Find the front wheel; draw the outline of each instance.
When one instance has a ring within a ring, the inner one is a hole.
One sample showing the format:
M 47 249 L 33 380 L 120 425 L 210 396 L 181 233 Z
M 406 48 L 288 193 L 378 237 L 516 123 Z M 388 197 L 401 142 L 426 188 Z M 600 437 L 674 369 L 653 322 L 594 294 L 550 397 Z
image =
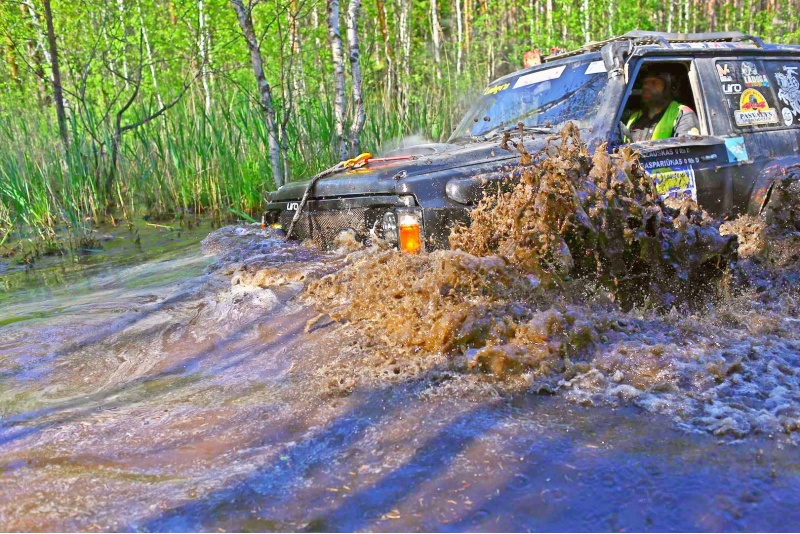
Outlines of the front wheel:
M 794 230 L 800 230 L 800 168 L 794 167 L 784 175 L 774 181 L 767 200 L 762 211 L 763 216 L 768 224 L 777 225 L 783 228 Z

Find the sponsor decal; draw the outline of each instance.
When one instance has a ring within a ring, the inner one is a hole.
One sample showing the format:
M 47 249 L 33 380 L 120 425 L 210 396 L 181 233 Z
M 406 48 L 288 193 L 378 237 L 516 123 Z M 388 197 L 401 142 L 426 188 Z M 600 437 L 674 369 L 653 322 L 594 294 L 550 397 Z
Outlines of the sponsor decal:
M 674 197 L 686 197 L 697 201 L 697 192 L 694 169 L 689 165 L 677 165 L 679 166 L 659 167 L 654 169 L 649 173 L 654 182 L 657 191 L 661 198 Z
M 746 89 L 742 94 L 740 98 L 740 109 L 734 111 L 734 117 L 737 126 L 749 126 L 767 124 L 777 124 L 779 121 L 777 111 L 773 108 L 769 107 L 763 95 L 758 91 L 754 89 Z
M 785 125 L 790 126 L 794 121 L 795 116 L 800 117 L 800 82 L 797 77 L 798 67 L 783 66 L 783 72 L 776 73 L 775 77 L 779 86 L 778 99 L 788 107 L 782 108 L 782 115 Z
M 742 162 L 748 160 L 748 155 L 745 143 L 743 137 L 737 137 L 733 138 L 725 138 L 725 144 L 728 154 L 729 162 Z
M 517 89 L 545 81 L 559 78 L 562 74 L 566 67 L 565 65 L 557 67 L 539 71 L 524 75 L 517 79 L 516 83 L 514 84 L 513 89 Z
M 741 68 L 742 75 L 746 87 L 769 87 L 770 85 L 766 74 L 758 72 L 755 63 L 749 62 L 743 62 Z
M 723 92 L 726 94 L 740 94 L 743 90 L 742 85 L 737 83 L 723 83 L 722 86 Z
M 716 66 L 717 71 L 720 82 L 734 82 L 733 75 L 731 69 L 731 65 L 726 63 L 724 64 L 717 63 Z
M 484 95 L 493 95 L 505 90 L 510 86 L 510 83 L 504 83 L 506 84 L 502 84 L 490 87 L 485 90 Z
M 693 165 L 699 163 L 699 157 L 675 157 L 656 160 L 646 161 L 642 164 L 646 171 L 650 173 L 655 172 L 656 169 L 669 167 L 670 168 L 674 168 Z
M 299 205 L 299 203 L 297 202 L 291 202 L 287 204 L 286 209 L 288 211 L 295 211 L 298 209 Z
M 590 63 L 584 73 L 586 75 L 594 74 L 598 73 L 607 72 L 604 62 L 601 60 L 595 61 Z

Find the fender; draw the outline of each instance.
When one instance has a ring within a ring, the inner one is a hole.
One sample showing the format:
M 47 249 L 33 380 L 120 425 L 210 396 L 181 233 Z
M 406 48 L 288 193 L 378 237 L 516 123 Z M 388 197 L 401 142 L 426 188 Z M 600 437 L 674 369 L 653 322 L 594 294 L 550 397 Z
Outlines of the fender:
M 751 196 L 749 201 L 747 213 L 751 215 L 757 215 L 761 213 L 769 200 L 775 180 L 785 175 L 794 173 L 800 181 L 800 156 L 790 156 L 775 160 L 764 166 L 756 179 Z

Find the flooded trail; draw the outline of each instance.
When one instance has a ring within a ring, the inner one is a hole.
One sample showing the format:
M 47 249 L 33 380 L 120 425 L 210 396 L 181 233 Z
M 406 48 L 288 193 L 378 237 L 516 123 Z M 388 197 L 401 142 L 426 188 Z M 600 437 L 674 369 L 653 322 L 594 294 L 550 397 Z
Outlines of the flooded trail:
M 607 314 L 614 327 L 597 334 L 594 352 L 568 377 L 553 369 L 503 380 L 440 354 L 392 349 L 370 337 L 354 323 L 320 314 L 307 296 L 308 285 L 381 253 L 324 254 L 249 226 L 217 230 L 200 246 L 194 245 L 137 264 L 89 274 L 50 291 L 7 295 L 0 319 L 0 529 L 10 531 L 353 531 L 683 530 L 687 531 L 796 530 L 800 524 L 800 458 L 790 422 L 798 417 L 797 355 L 800 326 L 787 303 L 745 304 L 723 322 L 719 313 L 664 317 L 596 308 L 567 311 L 580 323 L 582 313 Z M 731 364 L 741 352 L 763 354 Z

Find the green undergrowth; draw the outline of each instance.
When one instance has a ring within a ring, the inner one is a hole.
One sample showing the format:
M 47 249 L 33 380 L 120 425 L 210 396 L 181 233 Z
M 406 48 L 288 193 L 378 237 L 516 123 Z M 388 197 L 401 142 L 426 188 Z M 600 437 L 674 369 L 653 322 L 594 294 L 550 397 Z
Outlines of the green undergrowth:
M 110 188 L 106 188 L 111 162 L 108 139 L 93 137 L 72 122 L 69 147 L 65 149 L 58 138 L 56 123 L 49 110 L 32 109 L 23 113 L 4 113 L 0 109 L 0 255 L 19 254 L 24 247 L 33 255 L 57 253 L 66 249 L 91 248 L 91 234 L 96 225 L 122 222 L 144 217 L 154 221 L 167 222 L 192 216 L 211 217 L 221 221 L 259 218 L 265 195 L 275 187 L 269 163 L 267 131 L 259 108 L 243 98 L 222 102 L 208 114 L 189 97 L 161 117 L 123 136 L 118 165 Z M 371 111 L 362 135 L 362 151 L 377 152 L 411 133 L 435 139 L 445 138 L 452 127 L 452 111 L 460 108 L 449 95 L 426 98 L 421 94 L 412 112 L 400 112 L 377 99 L 366 106 Z M 317 99 L 296 103 L 296 110 L 287 124 L 284 143 L 291 180 L 303 180 L 336 162 L 333 114 L 328 102 Z

